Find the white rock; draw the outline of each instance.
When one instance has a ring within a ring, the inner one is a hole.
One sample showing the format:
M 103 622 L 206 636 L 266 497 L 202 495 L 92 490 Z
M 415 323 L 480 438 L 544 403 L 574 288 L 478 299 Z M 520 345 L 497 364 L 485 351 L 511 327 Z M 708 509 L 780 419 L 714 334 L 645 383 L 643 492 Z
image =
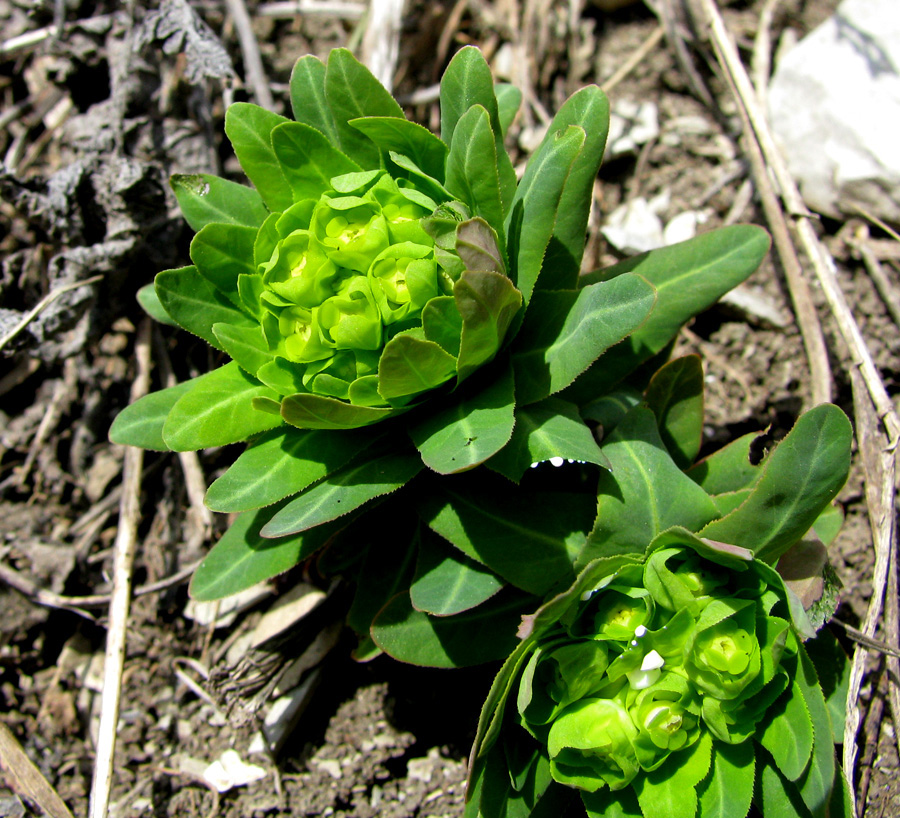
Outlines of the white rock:
M 651 203 L 644 198 L 638 197 L 617 208 L 609 216 L 601 231 L 606 239 L 621 252 L 628 254 L 640 253 L 663 246 L 663 226 Z
M 666 224 L 663 235 L 665 245 L 669 245 L 692 239 L 697 233 L 698 227 L 706 222 L 709 217 L 709 213 L 698 211 L 686 211 L 675 216 Z
M 221 793 L 226 792 L 232 788 L 245 785 L 266 777 L 266 770 L 259 766 L 245 763 L 234 749 L 230 749 L 223 752 L 219 759 L 210 764 L 203 773 L 203 778 Z
M 639 102 L 623 99 L 613 103 L 610 113 L 609 131 L 605 153 L 606 160 L 613 159 L 637 151 L 640 146 L 659 136 L 658 109 L 654 102 Z
M 895 0 L 845 0 L 833 16 L 806 37 L 780 61 L 769 90 L 769 110 L 773 129 L 786 154 L 787 162 L 809 207 L 830 216 L 855 215 L 858 206 L 889 221 L 900 223 L 900 151 L 897 146 L 900 129 L 900 4 Z

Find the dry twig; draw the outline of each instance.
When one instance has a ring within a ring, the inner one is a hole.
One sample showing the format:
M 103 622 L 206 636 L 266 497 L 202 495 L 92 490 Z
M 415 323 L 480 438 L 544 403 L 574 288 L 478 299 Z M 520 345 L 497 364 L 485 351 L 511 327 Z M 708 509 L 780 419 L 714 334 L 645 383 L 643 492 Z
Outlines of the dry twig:
M 125 652 L 126 630 L 130 604 L 133 562 L 136 551 L 143 450 L 135 447 L 126 447 L 123 468 L 123 488 L 118 528 L 114 547 L 115 555 L 113 592 L 110 605 L 99 732 L 89 809 L 89 818 L 107 818 L 109 805 Z M 151 328 L 150 319 L 146 317 L 140 326 L 135 349 L 137 372 L 130 397 L 132 403 L 148 392 L 150 380 L 150 344 Z
M 371 0 L 366 28 L 361 45 L 362 61 L 387 90 L 391 92 L 399 56 L 399 41 L 405 0 Z
M 51 818 L 73 818 L 72 814 L 53 787 L 49 783 L 37 767 L 28 757 L 15 737 L 4 724 L 0 721 L 0 768 L 6 773 L 9 785 L 21 795 L 36 803 Z
M 244 0 L 225 0 L 226 7 L 236 27 L 243 58 L 247 82 L 253 90 L 257 103 L 262 107 L 268 110 L 274 110 L 274 102 L 269 83 L 264 70 L 257 40 L 252 27 L 252 23 Z

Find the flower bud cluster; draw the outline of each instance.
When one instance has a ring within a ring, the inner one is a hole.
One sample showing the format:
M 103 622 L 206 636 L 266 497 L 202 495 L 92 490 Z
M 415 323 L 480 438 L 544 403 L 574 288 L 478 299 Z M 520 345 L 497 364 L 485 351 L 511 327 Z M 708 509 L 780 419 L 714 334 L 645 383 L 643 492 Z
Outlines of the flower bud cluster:
M 255 252 L 261 277 L 261 323 L 271 350 L 291 363 L 303 366 L 302 384 L 308 391 L 365 405 L 383 403 L 376 390 L 379 355 L 386 342 L 398 332 L 416 326 L 424 304 L 444 291 L 431 237 L 423 229 L 420 221 L 436 208 L 435 202 L 415 188 L 401 186 L 384 171 L 375 170 L 335 176 L 317 201 L 300 200 L 273 221 L 273 229 L 262 229 Z
M 748 563 L 742 572 L 718 564 L 685 547 L 667 547 L 653 552 L 643 564 L 626 565 L 585 593 L 552 630 L 541 637 L 519 681 L 517 701 L 520 724 L 548 747 L 551 773 L 556 780 L 592 793 L 606 786 L 615 791 L 629 785 L 641 773 L 655 770 L 672 754 L 693 746 L 706 730 L 712 738 L 734 744 L 749 739 L 766 710 L 789 684 L 786 660 L 796 648 L 788 619 L 773 615 L 773 610 L 788 616 L 784 594 L 757 563 Z

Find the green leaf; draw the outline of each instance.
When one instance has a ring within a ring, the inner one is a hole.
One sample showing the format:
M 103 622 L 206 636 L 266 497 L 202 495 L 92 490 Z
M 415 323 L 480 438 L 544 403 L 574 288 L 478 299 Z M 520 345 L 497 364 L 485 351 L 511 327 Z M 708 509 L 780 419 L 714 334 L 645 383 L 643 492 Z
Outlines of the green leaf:
M 361 636 L 363 641 L 371 642 L 370 631 L 373 620 L 396 594 L 406 594 L 413 576 L 416 556 L 419 546 L 421 525 L 414 519 L 390 520 L 383 505 L 374 521 L 374 527 L 391 526 L 391 536 L 373 543 L 366 550 L 357 575 L 356 590 L 347 618 L 347 624 Z M 350 541 L 356 540 L 356 529 L 351 528 L 345 535 Z M 364 519 L 371 526 L 370 514 L 364 514 Z
M 299 430 L 292 428 L 279 428 L 266 433 L 252 443 L 237 459 L 226 472 L 209 486 L 205 502 L 211 510 L 221 512 L 240 512 L 267 506 L 298 492 L 333 473 L 344 466 L 370 443 L 372 436 L 366 432 L 353 431 Z
M 437 616 L 451 616 L 478 606 L 500 591 L 504 584 L 496 575 L 451 547 L 447 546 L 430 534 L 423 539 L 419 549 L 414 578 L 410 590 L 411 605 L 417 610 Z
M 447 162 L 446 186 L 448 191 L 470 207 L 474 215 L 482 217 L 497 230 L 502 233 L 503 216 L 494 132 L 491 128 L 488 111 L 480 105 L 473 105 L 460 119 L 454 131 Z
M 608 436 L 631 409 L 643 402 L 643 393 L 629 386 L 623 386 L 580 407 L 581 416 L 587 421 L 592 421 L 598 424 L 598 433 L 602 439 Z
M 454 616 L 434 617 L 413 608 L 408 594 L 402 593 L 394 597 L 377 616 L 372 624 L 371 635 L 376 644 L 395 659 L 421 666 L 448 668 L 474 665 L 503 658 L 516 646 L 515 632 L 522 610 L 526 608 L 531 598 L 517 591 L 507 591 L 498 594 L 478 607 Z
M 592 85 L 581 89 L 569 97 L 553 118 L 543 142 L 548 143 L 573 125 L 582 128 L 586 135 L 584 146 L 571 168 L 558 207 L 553 233 L 543 267 L 552 274 L 555 286 L 575 287 L 580 273 L 594 186 L 602 159 L 609 127 L 609 102 L 602 90 Z M 542 152 L 540 146 L 535 153 Z
M 558 398 L 548 398 L 538 403 L 517 408 L 515 414 L 515 425 L 510 442 L 488 462 L 488 466 L 517 484 L 530 465 L 556 458 L 592 463 L 609 469 L 609 462 L 600 449 L 591 431 L 579 415 L 577 407 Z
M 754 484 L 762 472 L 760 465 L 751 463 L 750 454 L 753 443 L 760 437 L 759 433 L 753 432 L 742 436 L 698 462 L 685 472 L 710 495 L 716 495 L 739 491 L 748 488 Z
M 655 302 L 655 292 L 643 279 L 635 276 L 622 276 L 612 281 L 594 285 L 575 292 L 536 292 L 513 348 L 513 359 L 516 376 L 517 400 L 522 405 L 540 400 L 567 387 L 605 351 L 637 328 L 652 309 Z
M 282 212 L 292 205 L 291 194 L 272 146 L 271 133 L 277 125 L 290 121 L 284 117 L 249 103 L 237 102 L 227 108 L 225 119 L 225 130 L 243 170 L 259 192 L 265 204 L 271 211 Z
M 323 526 L 296 536 L 274 540 L 261 538 L 259 531 L 278 508 L 277 506 L 240 515 L 197 568 L 190 584 L 190 595 L 201 602 L 224 598 L 285 572 L 320 549 L 341 526 L 337 525 Z
M 849 688 L 851 666 L 847 655 L 830 629 L 822 629 L 815 638 L 805 643 L 805 648 L 816 672 L 827 705 L 833 732 L 832 739 L 835 744 L 843 744 L 844 727 L 846 712 L 847 693 Z
M 457 308 L 462 319 L 462 325 L 458 371 L 458 382 L 461 382 L 479 367 L 493 358 L 501 346 L 505 334 L 522 303 L 522 296 L 507 277 L 498 272 L 465 271 L 454 286 L 454 296 Z
M 337 142 L 338 137 L 335 123 L 327 102 L 325 92 L 325 79 L 326 69 L 324 63 L 313 55 L 306 55 L 297 60 L 291 73 L 290 82 L 290 95 L 293 117 L 297 121 L 315 128 L 327 137 L 330 142 Z
M 645 393 L 648 406 L 656 416 L 661 437 L 676 464 L 683 469 L 689 468 L 699 453 L 702 442 L 704 413 L 704 390 L 703 367 L 700 357 L 695 354 L 670 361 L 654 375 Z
M 497 232 L 483 218 L 475 217 L 459 224 L 456 231 L 456 244 L 455 249 L 466 271 L 475 272 L 497 272 L 505 275 L 506 268 L 502 253 L 499 248 Z
M 281 402 L 281 414 L 286 422 L 301 429 L 351 429 L 369 425 L 378 422 L 398 412 L 394 409 L 350 405 L 338 399 L 317 395 L 301 393 L 284 398 Z
M 420 515 L 429 526 L 468 556 L 486 565 L 506 580 L 529 592 L 543 594 L 558 584 L 570 582 L 573 577 L 572 561 L 582 548 L 595 511 L 595 504 L 590 494 L 526 490 L 510 485 L 504 478 L 486 473 L 475 479 L 474 473 L 465 477 L 447 478 L 425 484 L 418 501 Z
M 281 421 L 278 417 L 253 409 L 252 400 L 256 397 L 272 397 L 275 393 L 248 375 L 236 363 L 231 362 L 211 372 L 175 403 L 164 424 L 163 438 L 172 451 L 190 451 L 243 441 L 254 435 L 279 425 Z
M 169 315 L 165 310 L 160 301 L 155 289 L 154 285 L 151 283 L 140 288 L 136 295 L 137 300 L 144 311 L 152 318 L 158 322 L 170 326 L 177 327 L 178 325 Z
M 704 731 L 698 741 L 691 747 L 673 754 L 658 768 L 635 779 L 634 787 L 645 818 L 692 818 L 696 814 L 698 802 L 696 787 L 706 776 L 710 768 L 712 743 L 709 733 Z
M 240 309 L 242 302 L 238 294 L 238 276 L 242 274 L 254 275 L 258 272 L 253 260 L 253 251 L 258 229 L 249 227 L 223 224 L 210 224 L 201 229 L 192 240 L 190 250 L 191 259 L 199 273 Z
M 830 546 L 833 542 L 842 528 L 844 521 L 844 513 L 842 507 L 836 504 L 831 504 L 825 508 L 817 518 L 813 526 L 813 530 L 818 537 L 826 547 Z
M 807 531 L 822 511 L 834 498 L 845 481 L 848 472 L 852 432 L 851 424 L 841 410 L 831 404 L 824 404 L 802 415 L 788 435 L 767 458 L 763 473 L 748 500 L 728 515 L 712 523 L 700 532 L 703 537 L 742 546 L 753 551 L 757 559 L 772 563 Z
M 355 510 L 371 500 L 396 491 L 412 479 L 423 468 L 419 458 L 413 453 L 384 454 L 349 465 L 327 477 L 288 502 L 268 523 L 262 530 L 262 536 L 274 538 L 301 532 L 331 521 Z
M 740 744 L 733 745 L 722 742 L 714 742 L 711 776 L 699 787 L 699 816 L 728 816 L 728 818 L 743 818 L 749 811 L 754 790 L 755 764 L 753 742 L 747 741 Z
M 800 796 L 814 818 L 827 816 L 836 772 L 835 755 L 833 741 L 833 730 L 822 690 L 815 672 L 815 668 L 807 655 L 802 643 L 798 643 L 799 664 L 795 678 L 795 684 L 801 692 L 812 722 L 813 736 L 812 756 L 808 769 L 797 782 Z
M 422 328 L 426 339 L 437 343 L 447 352 L 455 357 L 459 355 L 462 320 L 456 305 L 455 299 L 451 296 L 439 296 L 430 300 L 423 309 L 421 314 Z
M 176 174 L 169 179 L 183 216 L 191 228 L 197 232 L 210 223 L 223 223 L 259 228 L 269 214 L 260 194 L 252 188 L 214 176 L 205 174 Z
M 255 321 L 236 308 L 228 298 L 204 278 L 194 266 L 159 272 L 154 283 L 156 293 L 164 309 L 182 328 L 198 336 L 217 349 L 222 349 L 219 342 L 212 330 L 213 324 L 224 323 L 246 327 L 258 325 Z
M 660 437 L 653 414 L 648 408 L 638 407 L 630 412 L 600 448 L 610 463 L 611 472 L 601 472 L 599 479 L 596 523 L 578 560 L 580 567 L 597 557 L 623 553 L 642 553 L 658 534 L 674 526 L 681 526 L 695 532 L 719 514 L 710 497 L 680 470 L 667 451 Z
M 784 775 L 792 781 L 796 781 L 808 766 L 813 750 L 813 727 L 810 715 L 805 704 L 803 694 L 796 679 L 793 684 L 767 712 L 758 727 L 756 735 L 758 741 L 769 751 L 776 765 Z
M 581 277 L 580 283 L 585 286 L 630 272 L 640 274 L 656 288 L 658 295 L 656 305 L 643 325 L 624 342 L 611 350 L 574 385 L 571 399 L 580 404 L 605 392 L 640 365 L 665 348 L 686 321 L 709 307 L 724 294 L 746 279 L 759 265 L 769 249 L 769 236 L 761 227 L 742 225 L 726 227 L 700 235 L 690 240 L 635 256 L 612 267 Z
M 446 382 L 456 374 L 456 359 L 448 353 L 437 343 L 405 334 L 398 334 L 386 344 L 379 360 L 378 375 L 378 392 L 385 401 L 396 401 L 411 398 Z
M 402 109 L 368 69 L 358 62 L 347 49 L 340 48 L 330 51 L 325 74 L 325 95 L 334 117 L 340 145 L 343 151 L 367 169 L 379 167 L 381 163 L 380 151 L 371 140 L 349 124 L 350 120 L 368 116 L 379 116 L 405 118 Z
M 386 153 L 393 151 L 409 158 L 426 174 L 439 182 L 444 181 L 444 166 L 448 148 L 441 140 L 421 125 L 396 116 L 367 116 L 351 120 L 347 123 L 365 135 L 380 149 Z
M 499 118 L 502 136 L 505 137 L 514 119 L 520 108 L 522 100 L 522 92 L 514 85 L 507 83 L 495 83 L 494 88 L 495 96 L 497 101 Z
M 607 787 L 594 793 L 581 792 L 581 796 L 588 818 L 644 818 L 643 814 L 632 789 L 628 788 L 613 792 Z M 734 818 L 743 818 L 740 816 L 734 816 Z M 728 818 L 732 818 L 729 814 Z
M 331 187 L 331 181 L 333 177 L 362 170 L 360 166 L 332 145 L 326 136 L 313 127 L 297 122 L 287 122 L 276 127 L 271 136 L 273 148 L 294 203 L 309 199 L 316 200 Z
M 507 366 L 499 375 L 493 372 L 487 373 L 475 383 L 464 385 L 447 408 L 425 418 L 409 427 L 409 434 L 427 466 L 438 473 L 449 474 L 468 470 L 484 462 L 507 444 L 513 431 L 514 421 L 513 382 L 511 372 Z
M 774 765 L 770 758 L 762 767 L 760 775 L 759 798 L 762 814 L 767 818 L 809 818 L 810 814 L 800 797 L 797 786 L 781 774 Z
M 544 257 L 553 232 L 563 191 L 570 172 L 585 143 L 585 130 L 576 126 L 570 126 L 542 144 L 529 160 L 522 180 L 518 186 L 506 217 L 505 230 L 513 281 L 522 293 L 526 304 L 529 302 L 543 265 Z
M 492 131 L 494 136 L 501 196 L 505 209 L 508 208 L 516 189 L 516 175 L 503 143 L 503 131 L 497 99 L 495 95 L 491 71 L 480 50 L 474 47 L 467 46 L 458 51 L 451 60 L 442 77 L 440 86 L 441 140 L 451 146 L 458 122 L 473 105 L 480 105 L 488 112 Z
M 221 347 L 240 367 L 255 377 L 260 368 L 273 361 L 276 355 L 268 350 L 268 344 L 262 329 L 259 325 L 249 327 L 218 323 L 213 325 L 213 332 Z
M 175 403 L 195 386 L 202 377 L 188 380 L 171 387 L 145 395 L 119 412 L 109 429 L 109 438 L 113 443 L 157 451 L 170 451 L 169 447 L 163 439 L 162 432 L 165 421 Z

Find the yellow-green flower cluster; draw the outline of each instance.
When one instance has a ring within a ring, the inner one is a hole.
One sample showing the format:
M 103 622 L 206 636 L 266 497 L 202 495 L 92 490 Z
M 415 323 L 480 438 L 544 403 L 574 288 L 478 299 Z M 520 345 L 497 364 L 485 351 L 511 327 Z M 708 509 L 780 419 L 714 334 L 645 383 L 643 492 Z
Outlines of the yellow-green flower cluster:
M 690 548 L 672 547 L 656 550 L 645 563 L 624 566 L 589 590 L 538 643 L 519 681 L 517 701 L 520 724 L 547 745 L 553 779 L 592 793 L 605 787 L 616 791 L 630 784 L 639 774 L 657 769 L 672 754 L 693 746 L 707 730 L 712 738 L 736 745 L 750 738 L 767 708 L 790 684 L 784 659 L 797 651 L 788 620 L 772 613 L 788 613 L 783 591 L 768 580 L 767 567 L 748 562 L 744 571 L 735 571 L 704 558 Z

